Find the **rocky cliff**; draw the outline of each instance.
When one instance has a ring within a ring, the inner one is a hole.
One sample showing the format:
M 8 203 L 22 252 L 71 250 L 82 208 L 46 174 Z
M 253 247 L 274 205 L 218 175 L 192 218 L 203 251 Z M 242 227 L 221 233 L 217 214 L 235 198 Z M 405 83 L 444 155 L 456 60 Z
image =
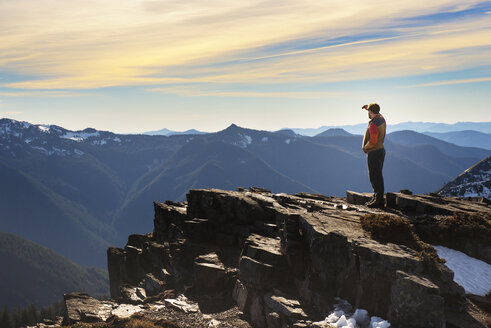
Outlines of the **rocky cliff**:
M 409 193 L 388 193 L 386 209 L 370 209 L 362 205 L 368 196 L 348 191 L 346 199 L 313 194 L 274 194 L 264 189 L 254 188 L 247 190 L 240 188 L 237 192 L 211 189 L 190 190 L 184 203 L 155 203 L 154 231 L 145 235 L 131 235 L 124 249 L 112 247 L 107 251 L 112 301 L 97 301 L 85 295 L 75 294 L 65 295 L 70 321 L 105 321 L 112 317 L 126 317 L 137 312 L 142 316 L 173 323 L 164 327 L 196 326 L 217 327 L 331 327 L 325 319 L 340 299 L 347 300 L 353 307 L 345 310 L 366 309 L 372 315 L 387 319 L 393 327 L 484 327 L 490 323 L 489 299 L 468 298 L 462 287 L 453 281 L 453 272 L 444 265 L 428 242 L 452 247 L 491 263 L 491 209 L 487 203 L 436 196 L 414 196 Z M 466 240 L 462 245 L 448 239 Z

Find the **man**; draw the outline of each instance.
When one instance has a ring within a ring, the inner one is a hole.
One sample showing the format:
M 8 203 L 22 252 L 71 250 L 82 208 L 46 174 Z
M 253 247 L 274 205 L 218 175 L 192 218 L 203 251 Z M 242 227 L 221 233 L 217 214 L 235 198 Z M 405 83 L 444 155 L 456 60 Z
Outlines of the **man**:
M 384 207 L 384 184 L 382 172 L 385 155 L 384 142 L 386 131 L 386 123 L 384 118 L 380 113 L 380 106 L 374 102 L 369 105 L 364 105 L 362 108 L 368 111 L 368 114 L 370 121 L 363 140 L 363 150 L 367 155 L 367 161 L 370 181 L 374 192 L 374 197 L 366 205 L 373 208 L 378 207 Z

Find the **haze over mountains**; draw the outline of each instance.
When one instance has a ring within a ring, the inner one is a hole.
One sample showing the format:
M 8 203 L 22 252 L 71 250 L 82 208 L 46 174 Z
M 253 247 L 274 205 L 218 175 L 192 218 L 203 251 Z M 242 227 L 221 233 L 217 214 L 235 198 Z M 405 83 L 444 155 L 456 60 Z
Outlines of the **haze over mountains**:
M 97 268 L 86 269 L 57 254 L 53 251 L 14 235 L 0 232 L 0 262 L 2 266 L 0 273 L 0 305 L 3 310 L 4 305 L 12 307 L 17 305 L 26 306 L 34 304 L 38 307 L 50 305 L 56 301 L 62 299 L 64 293 L 76 291 L 82 291 L 97 295 L 107 295 L 109 287 L 108 275 L 104 270 Z
M 491 122 L 459 122 L 454 124 L 423 122 L 402 122 L 404 123 L 390 124 L 387 127 L 387 131 L 392 132 L 406 130 L 410 130 L 422 133 L 430 132 L 433 133 L 444 133 L 470 130 L 487 134 L 491 134 Z M 335 126 L 322 126 L 318 128 L 292 128 L 292 130 L 299 134 L 307 136 L 314 136 L 328 129 L 337 128 L 343 129 L 348 132 L 354 134 L 364 134 L 367 124 L 363 123 L 362 124 Z
M 388 132 L 392 132 L 404 130 L 410 130 L 423 133 L 429 132 L 427 133 L 444 134 L 450 132 L 458 132 L 469 131 L 480 132 L 486 134 L 491 134 L 491 122 L 459 122 L 454 124 L 423 122 L 404 122 L 402 123 L 392 124 L 387 127 Z M 365 122 L 361 124 L 336 126 L 327 126 L 325 125 L 318 128 L 285 128 L 275 132 L 286 131 L 292 131 L 295 133 L 306 136 L 314 136 L 324 132 L 329 129 L 341 130 L 341 129 L 352 134 L 364 134 L 367 125 Z M 160 130 L 145 132 L 146 135 L 161 135 L 190 134 L 202 134 L 207 133 L 192 129 L 182 132 L 177 132 L 165 128 Z M 473 147 L 477 145 L 469 145 Z
M 476 147 L 488 149 L 491 149 L 491 133 L 485 133 L 472 130 L 465 130 L 463 131 L 458 131 L 442 133 L 434 132 L 424 132 L 424 134 L 431 136 L 435 138 L 449 142 L 460 146 L 469 147 Z
M 365 154 L 360 149 L 361 135 L 339 135 L 341 131 L 330 131 L 328 136 L 305 137 L 288 131 L 271 132 L 248 129 L 232 125 L 220 132 L 197 135 L 150 136 L 146 135 L 123 135 L 91 129 L 80 131 L 70 131 L 58 126 L 36 125 L 2 118 L 0 122 L 0 191 L 0 231 L 13 233 L 50 248 L 83 266 L 106 267 L 106 248 L 110 245 L 123 245 L 129 234 L 151 232 L 153 213 L 152 201 L 183 200 L 189 189 L 214 187 L 233 190 L 239 187 L 260 186 L 276 192 L 307 192 L 343 196 L 346 190 L 371 191 L 367 175 Z M 386 135 L 387 156 L 384 169 L 387 192 L 408 188 L 419 194 L 436 191 L 463 171 L 491 154 L 491 150 L 458 146 L 414 131 L 400 131 Z

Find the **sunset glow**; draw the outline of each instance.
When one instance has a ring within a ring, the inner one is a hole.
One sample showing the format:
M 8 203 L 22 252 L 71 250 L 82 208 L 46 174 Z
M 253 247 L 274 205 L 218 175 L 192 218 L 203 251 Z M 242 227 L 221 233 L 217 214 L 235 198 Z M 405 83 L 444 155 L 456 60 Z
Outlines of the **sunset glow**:
M 210 131 L 223 128 L 232 123 L 264 129 L 358 123 L 366 119 L 359 110 L 364 103 L 378 101 L 391 122 L 414 121 L 491 121 L 491 3 L 487 1 L 421 1 L 241 1 L 113 1 L 8 0 L 0 2 L 0 116 L 40 123 L 54 123 L 78 130 L 88 126 L 120 132 L 140 132 L 166 127 L 175 130 L 193 128 Z M 459 110 L 468 105 L 465 115 Z

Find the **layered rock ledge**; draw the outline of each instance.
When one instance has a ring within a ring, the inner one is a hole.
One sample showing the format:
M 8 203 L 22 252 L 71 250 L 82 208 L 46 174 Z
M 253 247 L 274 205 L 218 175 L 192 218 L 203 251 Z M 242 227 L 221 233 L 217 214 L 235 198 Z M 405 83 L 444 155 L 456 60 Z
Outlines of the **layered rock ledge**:
M 401 244 L 379 242 L 361 227 L 360 219 L 368 214 L 388 214 L 408 219 L 414 232 L 423 241 L 452 247 L 490 263 L 491 256 L 490 227 L 491 208 L 487 202 L 389 192 L 386 209 L 370 209 L 363 205 L 368 195 L 348 191 L 346 198 L 307 194 L 274 194 L 264 189 L 254 188 L 247 190 L 240 188 L 237 192 L 212 189 L 189 190 L 186 203 L 155 203 L 154 231 L 145 235 L 131 235 L 124 249 L 114 247 L 108 248 L 108 264 L 112 305 L 101 302 L 99 319 L 90 314 L 98 311 L 83 310 L 67 302 L 78 297 L 66 296 L 70 322 L 84 321 L 84 316 L 92 321 L 104 321 L 118 310 L 114 304 L 132 304 L 131 309 L 140 308 L 164 313 L 168 307 L 200 317 L 198 326 L 249 327 L 329 327 L 323 320 L 331 312 L 335 297 L 347 300 L 356 308 L 367 309 L 370 314 L 385 318 L 395 327 L 484 327 L 491 322 L 486 302 L 476 305 L 466 295 L 462 287 L 453 281 L 453 272 L 437 260 L 430 264 L 417 250 Z M 448 221 L 452 224 L 476 215 L 484 227 L 467 229 L 449 228 Z M 243 313 L 221 321 L 214 313 Z

